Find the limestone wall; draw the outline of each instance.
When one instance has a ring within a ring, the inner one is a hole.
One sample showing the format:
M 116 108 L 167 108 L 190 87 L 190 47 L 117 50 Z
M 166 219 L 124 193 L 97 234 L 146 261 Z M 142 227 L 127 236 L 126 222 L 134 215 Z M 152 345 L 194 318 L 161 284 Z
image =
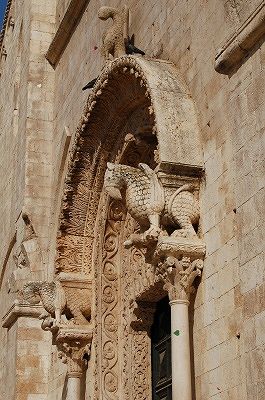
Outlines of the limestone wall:
M 26 400 L 27 399 L 46 399 L 48 378 L 51 340 L 50 335 L 40 330 L 40 321 L 28 317 L 16 319 L 13 306 L 14 300 L 19 298 L 19 291 L 28 279 L 34 280 L 43 279 L 48 276 L 47 254 L 49 225 L 51 216 L 52 166 L 51 162 L 53 113 L 53 71 L 44 56 L 54 30 L 55 6 L 53 1 L 19 1 L 13 0 L 11 4 L 1 51 L 0 72 L 0 99 L 1 105 L 0 118 L 1 132 L 0 136 L 1 150 L 1 198 L 0 202 L 1 214 L 1 238 L 0 259 L 1 271 L 0 308 L 1 318 L 10 316 L 6 328 L 0 327 L 2 345 L 0 350 L 1 368 L 1 398 Z M 23 255 L 21 244 L 28 238 L 27 225 L 21 216 L 26 214 L 34 231 L 34 239 L 37 250 L 34 256 L 36 262 L 30 263 Z
M 196 400 L 237 400 L 260 400 L 264 397 L 265 371 L 264 342 L 265 307 L 264 260 L 264 211 L 265 141 L 264 78 L 265 48 L 262 40 L 236 72 L 223 76 L 214 70 L 214 58 L 219 49 L 262 1 L 236 1 L 181 0 L 147 1 L 127 0 L 130 11 L 130 33 L 135 35 L 135 45 L 146 52 L 147 56 L 170 60 L 176 65 L 187 84 L 197 109 L 205 164 L 205 175 L 201 196 L 201 229 L 207 248 L 203 277 L 196 296 L 194 308 L 194 372 L 196 384 Z M 122 6 L 124 2 L 116 0 L 103 1 L 91 0 L 71 36 L 54 69 L 49 65 L 44 56 L 70 2 L 63 0 L 45 0 L 18 1 L 13 0 L 14 28 L 9 27 L 5 34 L 4 43 L 7 55 L 2 55 L 0 86 L 1 199 L 0 203 L 2 220 L 0 257 L 1 267 L 1 316 L 5 314 L 17 295 L 16 290 L 26 279 L 43 279 L 52 277 L 59 210 L 65 169 L 63 154 L 67 151 L 66 138 L 74 134 L 89 92 L 81 90 L 84 85 L 100 73 L 103 61 L 100 53 L 101 37 L 109 22 L 100 21 L 96 15 L 100 5 Z M 1 328 L 1 338 L 4 345 L 1 350 L 0 379 L 5 383 L 7 399 L 60 400 L 65 393 L 65 369 L 57 358 L 56 349 L 50 350 L 50 334 L 39 331 L 37 359 L 30 358 L 31 344 L 23 336 L 25 325 L 29 336 L 37 331 L 40 321 L 22 318 L 8 329 Z M 30 271 L 19 270 L 19 280 L 13 273 L 17 268 L 12 257 L 19 251 L 25 228 L 21 216 L 22 210 L 27 211 L 36 232 L 44 263 Z M 15 393 L 20 384 L 26 388 L 23 397 Z M 24 345 L 23 367 L 20 367 L 19 354 Z M 29 388 L 28 383 L 33 378 L 39 385 Z M 33 374 L 31 362 L 40 375 L 41 380 Z
M 234 2 L 206 1 L 173 1 L 147 2 L 127 1 L 131 11 L 130 32 L 135 34 L 136 44 L 149 55 L 173 61 L 186 81 L 197 108 L 202 140 L 205 166 L 205 179 L 201 199 L 202 215 L 201 220 L 203 233 L 207 248 L 207 255 L 203 277 L 195 302 L 194 329 L 194 340 L 196 391 L 197 399 L 262 399 L 264 383 L 264 337 L 262 333 L 264 305 L 263 298 L 264 275 L 263 232 L 264 217 L 261 204 L 264 198 L 264 100 L 262 95 L 264 83 L 264 44 L 260 44 L 251 57 L 234 73 L 229 76 L 218 74 L 214 69 L 214 58 L 218 50 L 245 20 L 260 2 L 241 2 L 235 7 Z M 97 19 L 96 12 L 99 6 L 98 2 L 91 0 L 55 70 L 56 81 L 55 114 L 55 141 L 60 144 L 61 131 L 66 124 L 72 133 L 80 117 L 88 92 L 81 92 L 82 86 L 99 74 L 102 63 L 99 49 L 101 35 L 108 24 Z M 100 5 L 121 6 L 121 1 L 103 1 Z

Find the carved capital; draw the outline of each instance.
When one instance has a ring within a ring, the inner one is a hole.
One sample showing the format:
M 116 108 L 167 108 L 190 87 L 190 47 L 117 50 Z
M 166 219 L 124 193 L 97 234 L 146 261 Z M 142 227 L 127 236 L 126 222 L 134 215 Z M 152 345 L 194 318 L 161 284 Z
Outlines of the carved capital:
M 54 335 L 53 340 L 54 344 L 56 344 L 59 351 L 58 355 L 61 359 L 63 363 L 67 364 L 67 370 L 68 376 L 75 377 L 81 377 L 87 365 L 87 362 L 89 358 L 92 338 L 92 331 L 86 327 L 70 327 L 67 325 L 64 326 L 62 324 L 58 329 L 57 333 Z
M 190 294 L 195 290 L 193 284 L 196 277 L 201 276 L 203 265 L 203 260 L 205 253 L 205 245 L 201 240 L 197 239 L 193 240 L 185 238 L 169 238 L 165 238 L 159 242 L 156 250 L 157 266 L 157 274 L 164 283 L 164 288 L 168 293 L 170 301 L 175 300 L 180 300 L 189 301 Z

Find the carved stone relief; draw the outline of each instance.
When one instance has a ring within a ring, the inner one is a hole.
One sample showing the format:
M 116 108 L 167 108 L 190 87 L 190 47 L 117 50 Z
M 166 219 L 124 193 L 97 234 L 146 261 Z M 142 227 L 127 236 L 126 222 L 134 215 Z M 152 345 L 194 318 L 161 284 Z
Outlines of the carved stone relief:
M 104 6 L 99 9 L 98 13 L 98 17 L 102 20 L 106 20 L 112 17 L 113 25 L 104 33 L 103 38 L 102 54 L 104 55 L 106 61 L 111 59 L 111 57 L 116 58 L 122 56 L 126 54 L 125 41 L 128 36 L 129 9 L 125 6 L 120 10 L 116 8 Z
M 81 378 L 90 353 L 90 348 L 93 330 L 90 322 L 91 314 L 91 283 L 86 276 L 79 275 L 79 276 L 64 273 L 60 275 L 58 279 L 53 282 L 40 281 L 30 282 L 24 285 L 23 292 L 24 302 L 32 305 L 36 305 L 40 303 L 45 311 L 39 317 L 42 322 L 42 329 L 51 331 L 53 338 L 53 344 L 56 344 L 59 351 L 59 356 L 67 366 L 68 377 L 71 376 Z
M 179 81 L 173 64 L 124 56 L 106 64 L 90 95 L 75 136 L 71 152 L 60 221 L 58 244 L 57 274 L 85 275 L 93 285 L 92 319 L 94 327 L 92 348 L 95 355 L 95 370 L 92 397 L 96 400 L 103 398 L 109 399 L 132 398 L 142 399 L 151 398 L 150 345 L 149 330 L 152 323 L 152 312 L 154 303 L 166 295 L 166 279 L 163 272 L 165 257 L 162 246 L 160 251 L 156 251 L 164 239 L 181 240 L 188 238 L 192 241 L 198 240 L 197 231 L 199 216 L 197 192 L 199 188 L 198 176 L 201 170 L 200 157 L 197 150 L 198 137 L 193 141 L 190 135 L 196 137 L 198 130 L 195 123 L 191 134 L 180 117 L 181 111 L 169 113 L 159 102 L 164 84 L 170 97 L 167 104 L 181 103 L 182 92 L 185 105 L 180 108 L 189 110 L 189 119 L 193 119 L 192 105 L 183 83 Z M 120 201 L 129 185 L 112 185 L 112 189 L 118 189 L 112 200 L 102 191 L 107 162 L 111 162 L 109 170 L 110 174 L 120 168 L 127 178 L 131 170 L 136 171 L 137 175 L 130 196 L 134 203 Z M 192 158 L 192 164 L 187 161 L 187 153 L 178 148 L 173 126 L 179 126 L 185 142 L 189 142 L 188 158 Z M 179 165 L 185 165 L 185 177 L 175 175 L 180 168 L 173 162 L 178 155 Z M 113 49 L 108 48 L 108 57 Z M 137 167 L 141 162 L 142 171 Z M 160 87 L 156 93 L 156 83 Z M 161 111 L 160 118 L 155 114 Z M 151 316 L 147 322 L 146 315 Z

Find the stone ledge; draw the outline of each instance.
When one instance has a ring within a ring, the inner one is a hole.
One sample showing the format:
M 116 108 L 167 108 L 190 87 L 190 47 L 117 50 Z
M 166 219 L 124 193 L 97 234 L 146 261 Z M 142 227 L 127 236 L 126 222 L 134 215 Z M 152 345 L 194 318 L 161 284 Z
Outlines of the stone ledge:
M 179 237 L 161 237 L 158 241 L 156 252 L 156 257 L 167 256 L 173 256 L 177 258 L 184 257 L 189 257 L 192 261 L 196 259 L 204 259 L 206 251 L 206 247 L 204 242 L 198 238 L 194 237 L 195 238 L 189 237 Z
M 86 7 L 90 0 L 71 0 L 69 4 L 65 14 L 58 28 L 46 54 L 46 58 L 53 67 L 57 64 L 71 37 Z
M 222 74 L 229 74 L 233 69 L 237 67 L 244 58 L 248 56 L 251 51 L 254 47 L 259 41 L 265 33 L 265 0 L 259 5 L 259 6 L 239 29 L 224 45 L 218 52 L 215 58 L 215 70 Z
M 41 305 L 32 305 L 20 302 L 16 299 L 15 301 L 8 311 L 4 316 L 2 319 L 2 326 L 5 328 L 10 328 L 16 321 L 19 317 L 24 317 L 39 318 L 40 315 L 45 312 L 45 311 Z
M 54 335 L 54 342 L 60 342 L 71 341 L 69 342 L 76 340 L 80 342 L 91 342 L 93 335 L 93 330 L 91 326 L 92 325 L 64 325 L 62 324 L 58 326 L 58 330 Z

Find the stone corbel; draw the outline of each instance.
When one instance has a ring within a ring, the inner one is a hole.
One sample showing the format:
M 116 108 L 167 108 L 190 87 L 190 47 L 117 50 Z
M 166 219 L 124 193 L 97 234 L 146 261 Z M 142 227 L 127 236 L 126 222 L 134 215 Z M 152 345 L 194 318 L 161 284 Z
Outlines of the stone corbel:
M 57 346 L 59 352 L 58 354 L 62 361 L 67 364 L 67 374 L 68 380 L 67 399 L 76 400 L 80 400 L 81 386 L 81 377 L 83 373 L 90 354 L 90 347 L 92 338 L 91 313 L 91 280 L 80 274 L 73 274 L 61 273 L 54 282 L 47 282 L 43 281 L 33 282 L 29 282 L 24 286 L 23 291 L 24 300 L 31 304 L 36 304 L 41 303 L 45 311 L 38 319 L 42 319 L 42 329 L 51 331 L 53 339 L 53 343 Z

